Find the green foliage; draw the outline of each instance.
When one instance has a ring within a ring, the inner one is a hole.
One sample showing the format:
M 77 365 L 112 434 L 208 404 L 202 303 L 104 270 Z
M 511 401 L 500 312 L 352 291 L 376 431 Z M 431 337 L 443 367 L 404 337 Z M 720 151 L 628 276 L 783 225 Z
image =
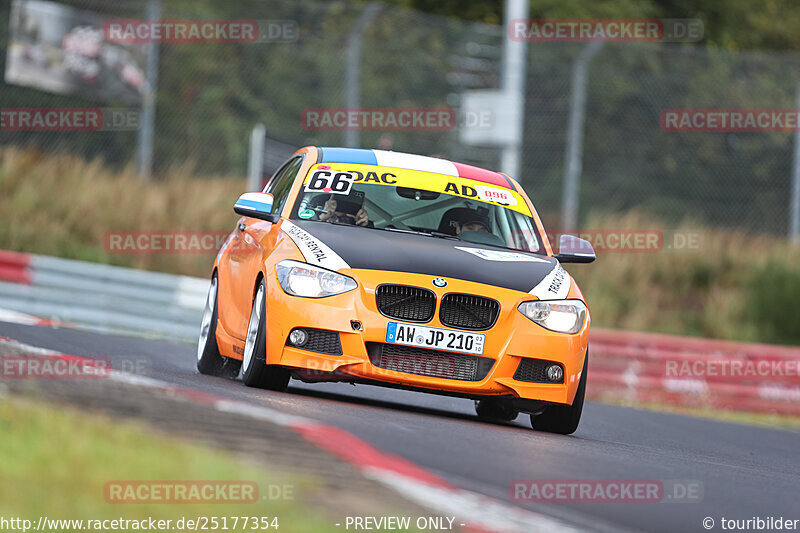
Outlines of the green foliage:
M 698 18 L 704 22 L 705 30 L 704 44 L 731 50 L 747 49 L 752 50 L 797 50 L 800 46 L 800 34 L 796 31 L 800 24 L 800 4 L 794 0 L 771 0 L 762 2 L 749 0 L 597 0 L 588 2 L 584 0 L 532 0 L 530 4 L 531 18 L 649 18 L 681 19 Z M 504 2 L 500 0 L 383 0 L 387 3 L 400 5 L 425 12 L 494 24 L 502 23 Z
M 800 344 L 800 265 L 773 259 L 754 267 L 746 285 L 747 295 L 747 315 L 763 330 L 765 338 L 774 342 L 790 344 Z

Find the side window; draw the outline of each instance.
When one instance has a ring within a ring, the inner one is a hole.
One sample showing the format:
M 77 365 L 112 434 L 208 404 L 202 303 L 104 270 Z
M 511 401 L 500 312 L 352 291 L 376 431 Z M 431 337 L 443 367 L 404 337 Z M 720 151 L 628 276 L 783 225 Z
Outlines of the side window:
M 509 226 L 512 247 L 537 253 L 541 250 L 540 241 L 538 236 L 538 232 L 535 227 L 532 219 L 509 210 L 503 209 L 504 214 L 506 216 Z
M 265 188 L 264 192 L 271 193 L 274 197 L 273 207 L 271 212 L 274 214 L 281 212 L 285 204 L 303 160 L 303 156 L 298 156 L 289 161 L 278 171 Z

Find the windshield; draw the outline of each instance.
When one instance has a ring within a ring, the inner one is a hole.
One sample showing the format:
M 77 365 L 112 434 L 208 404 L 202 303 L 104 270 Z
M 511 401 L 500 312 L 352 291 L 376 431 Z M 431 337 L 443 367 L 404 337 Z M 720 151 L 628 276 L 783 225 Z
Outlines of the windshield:
M 464 178 L 411 170 L 356 164 L 332 163 L 314 165 L 307 175 L 290 217 L 319 222 L 353 225 L 385 231 L 414 232 L 437 238 L 443 238 L 536 253 L 544 253 L 542 242 L 525 200 L 517 193 L 508 189 Z

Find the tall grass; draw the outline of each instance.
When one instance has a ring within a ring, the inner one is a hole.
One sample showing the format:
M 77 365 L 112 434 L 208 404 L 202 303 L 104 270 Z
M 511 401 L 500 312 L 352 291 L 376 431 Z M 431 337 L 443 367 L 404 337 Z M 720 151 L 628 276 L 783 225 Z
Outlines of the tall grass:
M 129 254 L 109 253 L 104 246 L 105 233 L 132 230 L 147 230 L 163 232 L 179 230 L 232 230 L 237 217 L 232 210 L 233 203 L 246 186 L 244 180 L 223 178 L 201 179 L 194 177 L 190 164 L 172 167 L 162 178 L 146 184 L 140 181 L 131 166 L 117 172 L 106 168 L 101 160 L 87 161 L 67 155 L 47 155 L 37 151 L 5 147 L 0 150 L 0 248 L 192 275 L 207 276 L 214 254 Z
M 694 222 L 688 221 L 673 230 L 663 230 L 665 248 L 656 252 L 611 253 L 599 254 L 596 262 L 588 265 L 567 266 L 580 285 L 591 309 L 594 324 L 605 327 L 670 333 L 736 340 L 789 343 L 800 344 L 800 247 L 792 247 L 783 239 L 715 229 L 704 229 Z M 587 226 L 595 228 L 644 230 L 658 229 L 662 226 L 642 212 L 633 211 L 620 216 L 591 216 Z M 692 250 L 668 248 L 672 235 L 700 234 L 699 246 Z
M 720 230 L 709 230 L 688 219 L 683 225 L 666 231 L 663 224 L 638 210 L 619 215 L 592 214 L 585 227 L 605 229 L 662 230 L 665 237 L 664 250 L 628 253 L 600 253 L 597 262 L 587 265 L 566 265 L 585 293 L 596 326 L 752 341 L 800 343 L 800 247 L 790 247 L 784 239 Z M 0 148 L 0 248 L 207 277 L 214 254 L 153 254 L 135 255 L 113 254 L 104 249 L 105 232 L 131 230 L 231 230 L 237 218 L 231 207 L 244 188 L 244 180 L 227 178 L 201 179 L 193 175 L 191 164 L 173 167 L 160 179 L 143 185 L 131 167 L 118 172 L 107 169 L 101 161 L 87 161 L 66 155 L 54 156 L 10 147 Z M 671 249 L 673 234 L 683 235 L 700 232 L 699 246 L 694 249 Z

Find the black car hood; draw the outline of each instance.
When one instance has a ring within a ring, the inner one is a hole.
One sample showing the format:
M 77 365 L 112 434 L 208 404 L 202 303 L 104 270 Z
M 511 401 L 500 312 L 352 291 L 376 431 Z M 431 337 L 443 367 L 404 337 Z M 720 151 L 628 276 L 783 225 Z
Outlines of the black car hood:
M 529 292 L 557 269 L 563 272 L 555 258 L 539 255 L 512 251 L 494 246 L 440 238 L 351 226 L 296 220 L 290 222 L 331 249 L 352 268 L 393 271 L 425 274 L 435 277 L 453 278 L 502 287 L 525 292 Z M 517 254 L 521 260 L 494 260 L 485 258 L 493 253 Z M 459 248 L 488 251 L 489 255 L 482 252 L 469 252 Z

